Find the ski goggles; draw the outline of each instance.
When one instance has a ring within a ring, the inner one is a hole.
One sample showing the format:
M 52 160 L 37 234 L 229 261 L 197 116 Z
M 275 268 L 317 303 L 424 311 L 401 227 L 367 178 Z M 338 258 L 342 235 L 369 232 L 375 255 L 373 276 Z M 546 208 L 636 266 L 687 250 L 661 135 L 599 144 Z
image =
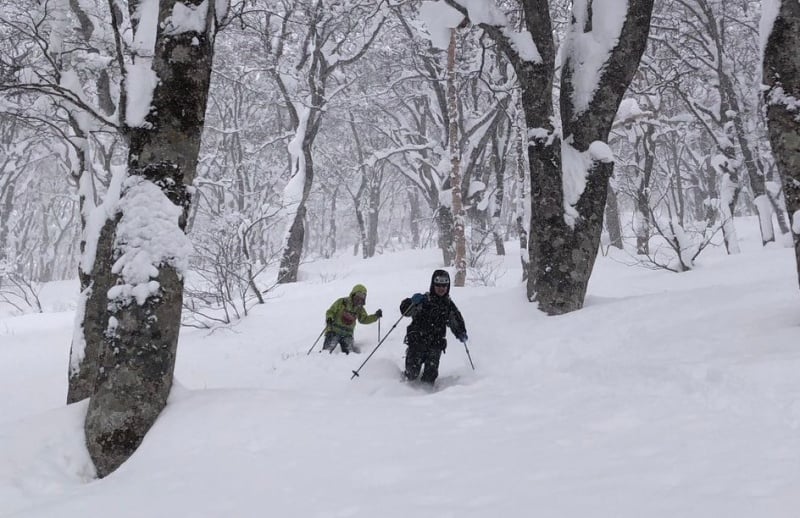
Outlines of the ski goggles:
M 438 275 L 439 276 L 434 276 L 433 280 L 433 284 L 435 285 L 444 286 L 448 286 L 450 283 L 450 279 L 448 276 Z

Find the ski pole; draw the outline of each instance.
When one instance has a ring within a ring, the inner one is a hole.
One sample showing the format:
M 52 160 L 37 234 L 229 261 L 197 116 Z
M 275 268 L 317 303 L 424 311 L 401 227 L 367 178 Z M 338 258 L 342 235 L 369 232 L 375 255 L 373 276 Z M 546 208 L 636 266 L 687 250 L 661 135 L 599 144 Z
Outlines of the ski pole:
M 381 322 L 381 318 L 379 318 L 377 324 L 378 322 L 378 339 L 379 343 L 381 339 L 381 328 L 380 330 Z
M 403 317 L 408 316 L 409 311 L 417 305 L 412 303 L 394 324 L 382 339 L 380 339 L 377 345 L 364 361 L 357 369 L 353 371 L 353 376 L 351 376 L 351 380 L 358 376 L 358 373 L 361 369 L 367 362 L 391 333 L 395 329 L 402 319 Z M 380 319 L 379 322 L 380 325 Z
M 467 341 L 465 340 L 462 342 L 464 346 L 471 366 L 474 371 L 475 369 L 475 367 L 471 358 L 470 352 L 467 345 Z
M 327 325 L 322 331 L 318 337 L 314 342 L 310 349 L 308 350 L 307 355 L 308 355 L 312 352 L 316 345 L 319 341 L 325 332 L 326 328 L 327 330 Z
M 367 362 L 382 344 L 385 340 L 399 323 L 405 315 L 401 315 L 401 316 L 395 323 L 382 339 L 381 339 L 373 350 L 356 370 L 352 371 L 353 376 L 351 376 L 351 380 L 360 375 L 358 373 L 361 369 Z

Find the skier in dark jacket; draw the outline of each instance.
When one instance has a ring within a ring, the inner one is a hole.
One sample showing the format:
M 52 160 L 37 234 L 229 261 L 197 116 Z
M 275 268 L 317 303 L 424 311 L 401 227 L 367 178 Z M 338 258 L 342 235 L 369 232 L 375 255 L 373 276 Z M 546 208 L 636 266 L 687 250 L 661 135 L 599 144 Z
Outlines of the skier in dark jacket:
M 431 278 L 430 291 L 424 294 L 417 293 L 403 300 L 400 305 L 401 314 L 412 317 L 412 322 L 407 328 L 405 340 L 407 346 L 404 376 L 409 380 L 416 380 L 423 366 L 421 381 L 432 384 L 438 376 L 438 368 L 441 354 L 446 348 L 446 326 L 462 343 L 468 339 L 463 317 L 449 296 L 450 288 L 450 276 L 446 270 L 435 270 Z

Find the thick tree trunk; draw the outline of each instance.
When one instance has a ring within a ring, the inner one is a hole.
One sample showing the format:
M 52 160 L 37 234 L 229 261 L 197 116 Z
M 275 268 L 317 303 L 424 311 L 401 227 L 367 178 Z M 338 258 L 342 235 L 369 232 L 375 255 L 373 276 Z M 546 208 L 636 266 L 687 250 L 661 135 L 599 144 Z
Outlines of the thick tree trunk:
M 296 282 L 297 279 L 305 235 L 305 229 L 304 220 L 306 213 L 305 201 L 302 201 L 299 206 L 295 214 L 291 224 L 285 246 L 282 253 L 277 281 L 279 283 L 287 283 Z
M 78 275 L 80 292 L 79 305 L 81 309 L 77 314 L 70 351 L 70 361 L 68 371 L 68 382 L 67 403 L 71 404 L 91 396 L 96 378 L 98 366 L 99 350 L 107 324 L 107 319 L 100 318 L 86 319 L 86 314 L 97 315 L 107 312 L 97 304 L 105 304 L 107 299 L 104 291 L 93 290 L 92 272 L 84 270 L 84 265 L 87 243 L 87 222 L 94 207 L 94 200 L 91 173 L 87 166 L 90 161 L 88 144 L 78 154 L 80 172 L 76 175 L 79 188 L 79 207 L 81 236 L 79 247 L 81 260 L 78 269 Z M 80 136 L 81 129 L 77 124 L 72 127 Z M 106 234 L 105 251 L 111 250 Z M 104 281 L 107 287 L 110 287 L 108 276 L 104 274 Z M 92 261 L 96 260 L 96 248 Z M 87 350 L 87 344 L 91 344 L 91 350 Z M 87 338 L 87 334 L 92 335 L 91 339 Z M 98 273 L 102 274 L 98 268 Z
M 215 3 L 195 3 L 207 6 L 207 23 L 203 31 L 167 32 L 165 21 L 172 13 L 175 1 L 162 0 L 159 5 L 159 21 L 152 67 L 160 81 L 153 92 L 152 107 L 146 119 L 149 127 L 129 128 L 128 178 L 124 184 L 116 217 L 107 222 L 103 232 L 112 236 L 110 250 L 98 249 L 97 268 L 104 268 L 125 258 L 129 259 L 143 249 L 152 252 L 149 279 L 138 279 L 138 272 L 129 272 L 124 268 L 111 270 L 111 282 L 117 293 L 109 295 L 108 324 L 103 341 L 98 375 L 85 420 L 87 446 L 100 478 L 111 473 L 135 451 L 165 405 L 172 385 L 180 323 L 183 289 L 182 268 L 188 252 L 188 241 L 174 242 L 185 228 L 207 102 L 216 23 Z M 164 215 L 142 214 L 140 200 L 158 204 Z M 145 221 L 128 219 L 145 216 Z M 131 235 L 131 228 L 141 232 Z
M 91 396 L 97 376 L 100 348 L 108 322 L 105 306 L 107 302 L 107 290 L 111 287 L 110 265 L 96 265 L 96 273 L 99 277 L 95 278 L 92 271 L 86 271 L 85 265 L 96 264 L 98 248 L 110 255 L 112 234 L 104 227 L 101 236 L 87 236 L 87 222 L 96 208 L 96 196 L 94 182 L 95 168 L 92 164 L 92 151 L 98 154 L 103 165 L 102 171 L 109 180 L 111 176 L 111 159 L 113 155 L 113 142 L 107 149 L 102 139 L 88 137 L 77 117 L 71 115 L 68 120 L 75 134 L 84 144 L 77 153 L 79 162 L 76 177 L 79 188 L 80 240 L 79 247 L 81 260 L 78 270 L 80 292 L 79 303 L 70 351 L 70 362 L 68 370 L 68 383 L 67 404 L 76 402 Z M 111 80 L 107 70 L 100 70 L 95 85 L 98 104 L 103 113 L 109 116 L 117 109 L 113 99 Z M 95 29 L 93 18 L 86 13 L 78 0 L 69 0 L 69 6 L 79 22 L 80 29 L 77 33 L 85 44 L 90 47 Z M 87 251 L 87 239 L 93 239 L 92 251 Z M 85 257 L 90 252 L 93 257 Z
M 798 273 L 800 276 L 800 123 L 798 119 L 797 103 L 800 98 L 800 3 L 796 0 L 782 0 L 764 51 L 763 79 L 768 88 L 765 95 L 769 136 L 777 167 L 782 179 L 787 211 L 790 217 Z
M 522 86 L 527 127 L 543 134 L 529 145 L 529 159 L 531 170 L 532 206 L 530 244 L 531 273 L 528 279 L 527 296 L 549 315 L 560 314 L 581 309 L 598 250 L 602 230 L 608 183 L 614 163 L 595 161 L 588 172 L 585 187 L 574 208 L 578 215 L 572 226 L 566 223 L 560 140 L 553 135 L 552 125 L 548 120 L 553 112 L 550 102 L 554 57 L 549 18 L 540 15 L 548 10 L 547 3 L 539 0 L 526 0 L 526 22 L 542 57 L 544 70 L 535 71 L 537 66 L 527 63 L 518 70 Z M 593 96 L 585 110 L 577 111 L 572 98 L 575 87 L 572 76 L 574 68 L 582 66 L 568 52 L 563 68 L 560 100 L 563 134 L 575 150 L 584 154 L 595 141 L 605 143 L 620 102 L 637 68 L 647 40 L 653 0 L 631 0 L 618 44 L 610 55 Z M 591 8 L 581 17 L 590 23 Z M 582 31 L 591 30 L 591 25 L 573 30 Z
M 527 290 L 529 300 L 536 302 L 541 310 L 549 314 L 559 314 L 582 308 L 586 288 L 597 252 L 602 227 L 608 180 L 613 171 L 613 164 L 592 156 L 592 164 L 587 169 L 586 185 L 575 201 L 570 201 L 570 224 L 565 204 L 560 137 L 554 128 L 552 99 L 555 64 L 555 49 L 548 2 L 544 0 L 521 0 L 524 25 L 535 43 L 537 55 L 521 55 L 503 27 L 483 23 L 479 24 L 497 43 L 515 68 L 521 87 L 521 99 L 528 131 L 528 150 L 531 184 L 531 223 L 529 249 L 530 267 Z M 562 128 L 566 141 L 577 153 L 589 154 L 589 148 L 597 142 L 605 144 L 620 102 L 636 70 L 648 36 L 653 0 L 631 0 L 616 46 L 597 73 L 599 77 L 586 106 L 577 107 L 573 98 L 575 87 L 572 76 L 575 70 L 587 65 L 581 55 L 581 44 L 565 51 L 560 97 Z M 592 6 L 590 2 L 573 4 L 572 29 L 577 35 L 592 31 Z M 444 0 L 467 16 L 466 8 L 450 0 Z M 576 27 L 579 19 L 585 26 Z
M 107 292 L 113 284 L 111 271 L 113 264 L 112 259 L 115 221 L 108 221 L 102 228 L 96 246 L 95 260 L 90 275 L 79 268 L 79 277 L 81 285 L 81 296 L 82 318 L 77 318 L 71 347 L 68 383 L 67 404 L 77 402 L 93 395 L 99 369 L 99 363 L 109 319 Z M 82 254 L 84 244 L 82 241 Z

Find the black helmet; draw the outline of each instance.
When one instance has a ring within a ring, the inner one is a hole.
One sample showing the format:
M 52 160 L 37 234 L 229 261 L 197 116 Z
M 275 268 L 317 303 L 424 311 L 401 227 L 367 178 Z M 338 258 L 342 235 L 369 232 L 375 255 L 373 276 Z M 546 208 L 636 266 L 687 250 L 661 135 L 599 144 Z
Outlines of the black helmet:
M 446 270 L 438 269 L 433 272 L 431 279 L 430 290 L 429 290 L 431 295 L 436 295 L 434 288 L 436 286 L 446 286 L 447 288 L 445 295 L 449 295 L 450 287 L 450 275 Z

